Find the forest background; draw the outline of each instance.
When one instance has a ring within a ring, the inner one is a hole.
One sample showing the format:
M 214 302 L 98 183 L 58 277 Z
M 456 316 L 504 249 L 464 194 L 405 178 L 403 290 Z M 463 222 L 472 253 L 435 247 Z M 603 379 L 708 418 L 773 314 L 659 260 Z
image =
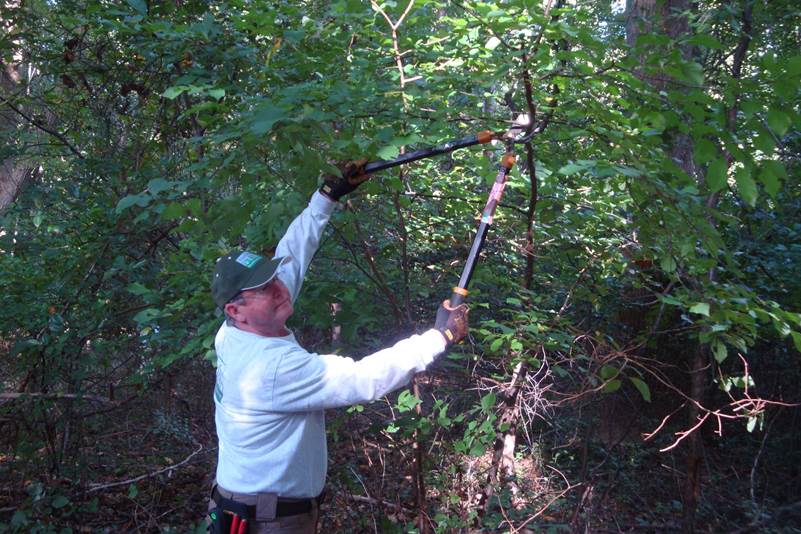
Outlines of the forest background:
M 518 149 L 518 159 L 470 289 L 472 335 L 405 390 L 377 403 L 329 412 L 329 501 L 323 507 L 322 532 L 486 531 L 491 532 L 798 532 L 801 527 L 801 426 L 799 416 L 801 361 L 801 191 L 799 162 L 801 5 L 789 0 L 589 2 L 584 0 L 394 1 L 1 0 L 0 9 L 0 374 L 0 532 L 182 532 L 200 530 L 216 455 L 213 419 L 213 335 L 221 321 L 209 296 L 209 277 L 215 258 L 239 245 L 267 253 L 337 159 L 389 157 L 485 129 L 503 132 L 520 113 L 532 116 L 536 135 Z M 335 215 L 310 272 L 291 325 L 307 349 L 361 356 L 431 325 L 437 305 L 458 278 L 504 146 L 484 145 L 376 174 Z

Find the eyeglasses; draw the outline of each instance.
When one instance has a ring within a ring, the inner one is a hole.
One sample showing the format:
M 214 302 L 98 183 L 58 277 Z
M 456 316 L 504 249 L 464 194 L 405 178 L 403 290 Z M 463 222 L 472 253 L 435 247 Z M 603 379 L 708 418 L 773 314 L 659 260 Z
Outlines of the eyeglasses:
M 248 296 L 248 298 L 254 298 L 265 294 L 268 289 L 269 288 L 274 285 L 278 278 L 275 278 L 264 285 L 257 288 L 248 290 L 241 290 L 230 299 L 227 303 L 246 303 L 245 291 L 249 291 L 251 292 Z

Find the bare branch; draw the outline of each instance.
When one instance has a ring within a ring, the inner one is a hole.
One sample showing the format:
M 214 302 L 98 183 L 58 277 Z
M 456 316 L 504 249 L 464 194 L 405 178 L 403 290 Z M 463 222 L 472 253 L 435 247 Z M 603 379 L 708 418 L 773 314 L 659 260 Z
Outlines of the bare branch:
M 149 478 L 151 478 L 174 470 L 190 462 L 192 458 L 201 452 L 204 448 L 201 444 L 200 447 L 188 456 L 182 461 L 177 464 L 146 474 L 126 480 L 105 484 L 90 484 L 90 488 L 83 493 L 92 493 L 100 490 L 127 485 Z M 215 446 L 214 448 L 208 449 L 209 452 L 217 449 Z

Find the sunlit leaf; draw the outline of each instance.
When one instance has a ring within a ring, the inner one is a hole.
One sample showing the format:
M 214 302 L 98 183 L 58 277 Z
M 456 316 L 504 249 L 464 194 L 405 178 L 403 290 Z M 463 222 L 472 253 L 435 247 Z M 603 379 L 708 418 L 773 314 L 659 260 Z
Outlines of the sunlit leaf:
M 773 131 L 778 136 L 783 136 L 786 132 L 791 123 L 791 120 L 788 114 L 776 108 L 772 108 L 768 111 L 767 120 L 768 124 Z
M 744 201 L 753 207 L 755 205 L 757 197 L 757 191 L 756 184 L 751 175 L 750 169 L 746 167 L 740 167 L 735 173 L 735 180 L 740 194 Z
M 710 313 L 710 307 L 708 303 L 698 302 L 689 308 L 690 313 L 694 313 L 707 316 L 708 317 Z
M 705 178 L 708 186 L 712 192 L 717 192 L 727 186 L 727 178 L 726 174 L 727 168 L 726 161 L 721 158 L 713 161 L 708 167 Z

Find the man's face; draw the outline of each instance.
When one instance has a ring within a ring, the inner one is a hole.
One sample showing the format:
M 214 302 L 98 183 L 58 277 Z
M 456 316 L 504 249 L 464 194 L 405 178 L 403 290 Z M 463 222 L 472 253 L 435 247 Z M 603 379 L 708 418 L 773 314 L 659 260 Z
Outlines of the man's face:
M 239 294 L 241 298 L 227 304 L 225 310 L 235 321 L 238 328 L 268 337 L 282 336 L 289 334 L 284 324 L 294 311 L 288 288 L 277 277 L 270 282 L 259 288 L 244 291 Z

